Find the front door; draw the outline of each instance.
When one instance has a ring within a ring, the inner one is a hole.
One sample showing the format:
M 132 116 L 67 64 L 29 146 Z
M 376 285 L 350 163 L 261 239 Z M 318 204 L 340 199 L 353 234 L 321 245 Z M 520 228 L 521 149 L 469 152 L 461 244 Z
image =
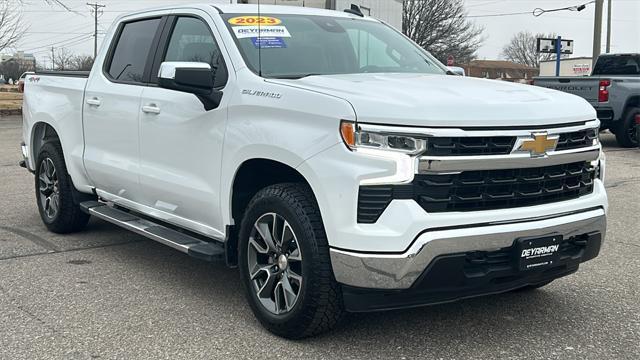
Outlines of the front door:
M 223 233 L 219 203 L 220 165 L 227 112 L 225 106 L 227 96 L 223 96 L 222 104 L 218 108 L 207 111 L 196 95 L 152 86 L 144 89 L 142 96 L 140 122 L 140 179 L 145 205 L 152 208 L 155 216 L 198 232 L 216 237 Z M 213 70 L 211 76 L 227 76 L 226 67 L 216 40 L 210 27 L 202 18 L 179 16 L 170 18 L 167 25 L 171 32 L 167 35 L 168 43 L 164 52 L 156 62 L 204 62 L 210 64 Z

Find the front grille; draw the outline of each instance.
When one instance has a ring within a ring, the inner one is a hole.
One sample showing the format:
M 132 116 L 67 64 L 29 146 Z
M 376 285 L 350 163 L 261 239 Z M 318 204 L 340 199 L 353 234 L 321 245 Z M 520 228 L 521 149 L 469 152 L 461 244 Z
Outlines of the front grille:
M 463 156 L 486 155 L 505 155 L 510 153 L 514 145 L 516 137 L 439 137 L 429 138 L 426 153 L 423 155 L 432 156 Z
M 584 130 L 570 133 L 565 133 L 560 135 L 556 151 L 576 149 L 585 147 L 589 147 L 593 145 L 593 140 L 598 138 L 598 133 L 596 129 L 588 129 Z
M 492 137 L 438 137 L 428 138 L 427 143 L 427 148 L 423 156 L 471 156 L 494 155 L 507 155 L 511 153 L 515 144 L 517 138 L 512 136 L 494 136 Z M 587 129 L 579 131 L 560 134 L 558 144 L 556 150 L 567 150 L 585 147 L 589 147 L 593 145 L 593 140 L 598 137 L 598 133 L 596 129 Z
M 359 223 L 375 223 L 393 199 L 414 199 L 426 212 L 467 211 L 475 211 L 512 208 L 537 205 L 574 199 L 593 192 L 593 184 L 595 177 L 595 168 L 586 162 L 535 168 L 479 171 L 468 171 L 457 174 L 417 174 L 412 184 L 403 185 L 360 186 L 357 217 Z
M 595 169 L 588 163 L 581 162 L 554 166 L 536 168 L 478 171 L 469 171 L 458 174 L 442 175 L 425 174 L 416 176 L 414 183 L 414 198 L 427 212 L 462 211 L 474 211 L 529 206 L 573 199 L 592 192 Z

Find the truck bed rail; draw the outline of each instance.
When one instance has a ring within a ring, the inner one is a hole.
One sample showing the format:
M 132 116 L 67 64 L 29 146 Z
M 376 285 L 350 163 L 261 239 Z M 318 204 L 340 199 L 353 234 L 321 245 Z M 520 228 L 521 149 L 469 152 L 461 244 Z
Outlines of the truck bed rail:
M 69 77 L 73 77 L 88 78 L 90 73 L 90 71 L 60 71 L 48 70 L 44 70 L 42 71 L 37 71 L 36 70 L 35 75 L 46 76 L 52 76 Z

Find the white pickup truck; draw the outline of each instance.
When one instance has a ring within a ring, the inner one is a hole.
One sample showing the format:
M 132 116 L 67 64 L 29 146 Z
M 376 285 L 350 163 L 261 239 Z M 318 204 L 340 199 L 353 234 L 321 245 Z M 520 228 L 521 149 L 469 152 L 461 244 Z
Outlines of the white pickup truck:
M 243 5 L 216 6 L 205 4 L 137 12 L 119 18 L 109 32 L 90 74 L 42 72 L 27 76 L 24 102 L 23 165 L 35 174 L 35 194 L 43 222 L 53 233 L 80 231 L 92 215 L 204 260 L 226 259 L 229 266 L 238 266 L 250 306 L 261 323 L 273 333 L 290 338 L 310 336 L 332 328 L 346 311 L 356 312 L 412 307 L 525 288 L 536 288 L 576 271 L 581 263 L 597 256 L 605 236 L 607 201 L 603 180 L 606 167 L 597 134 L 599 123 L 594 109 L 579 97 L 543 88 L 448 75 L 445 66 L 390 26 L 361 14 L 276 6 Z

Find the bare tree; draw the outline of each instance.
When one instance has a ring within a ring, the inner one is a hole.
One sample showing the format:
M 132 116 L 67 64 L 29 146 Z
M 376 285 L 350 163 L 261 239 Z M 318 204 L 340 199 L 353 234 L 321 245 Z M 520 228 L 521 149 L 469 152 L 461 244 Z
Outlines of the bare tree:
M 539 68 L 541 61 L 546 61 L 555 59 L 557 55 L 548 53 L 537 53 L 537 38 L 556 38 L 556 34 L 543 34 L 541 33 L 533 34 L 527 31 L 521 31 L 513 36 L 507 45 L 505 45 L 502 51 L 502 56 L 507 60 L 520 64 L 535 68 Z M 566 55 L 562 55 L 562 57 L 566 57 Z
M 67 48 L 63 48 L 52 49 L 52 53 L 49 57 L 50 62 L 53 64 L 53 69 L 61 71 L 69 70 L 73 70 L 72 60 L 74 56 Z
M 26 26 L 24 24 L 20 15 L 16 11 L 14 6 L 8 1 L 0 1 L 0 52 L 6 48 L 13 47 L 24 34 L 26 30 Z
M 83 71 L 90 71 L 93 65 L 94 61 L 93 57 L 88 55 L 76 55 L 71 58 L 70 62 L 71 68 L 72 70 Z
M 432 54 L 441 61 L 445 62 L 449 55 L 454 56 L 457 63 L 467 63 L 476 57 L 476 52 L 482 43 L 482 33 L 484 29 L 476 26 L 465 18 L 464 0 L 404 0 L 403 23 L 403 33 Z
M 41 0 L 44 1 L 46 4 L 59 6 L 69 11 L 71 11 L 71 8 L 65 4 L 64 0 Z M 26 0 L 17 0 L 18 3 L 23 4 L 27 2 Z M 4 2 L 9 2 L 6 0 L 1 0 Z

